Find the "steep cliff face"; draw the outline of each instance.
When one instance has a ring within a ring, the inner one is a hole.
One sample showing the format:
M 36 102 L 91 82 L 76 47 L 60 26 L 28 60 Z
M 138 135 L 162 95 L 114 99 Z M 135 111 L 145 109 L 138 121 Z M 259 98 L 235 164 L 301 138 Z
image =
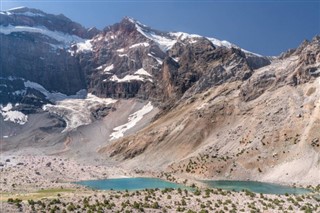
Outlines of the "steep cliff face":
M 191 45 L 184 45 L 180 47 L 182 53 L 179 57 L 179 68 L 176 73 L 176 79 L 175 83 L 178 88 L 177 94 L 181 95 L 190 96 L 199 93 L 213 86 L 220 85 L 227 82 L 238 81 L 243 81 L 249 78 L 252 74 L 253 70 L 247 62 L 245 53 L 238 49 L 233 48 L 215 47 L 208 39 L 199 39 L 198 42 Z
M 54 49 L 51 44 L 49 44 L 44 40 L 40 34 L 36 35 L 32 35 L 33 33 L 14 34 L 14 33 L 9 35 L 4 35 L 0 34 L 1 43 L 0 60 L 1 77 L 9 77 L 7 76 L 20 77 L 44 85 L 49 91 L 58 91 L 67 94 L 73 94 L 80 90 L 85 88 L 85 77 L 77 60 L 69 54 L 66 49 Z
M 136 30 L 135 23 L 129 19 L 125 19 L 120 23 L 116 24 L 107 28 L 100 34 L 94 37 L 91 41 L 94 51 L 85 54 L 81 53 L 78 56 L 82 67 L 87 75 L 88 81 L 88 88 L 90 92 L 102 97 L 127 98 L 136 97 L 147 99 L 154 89 L 154 78 L 153 73 L 157 73 L 160 68 L 159 63 L 149 56 L 147 55 L 153 52 L 159 52 L 163 58 L 164 53 L 162 53 L 156 45 L 148 43 L 145 37 Z
M 34 28 L 42 27 L 42 29 L 47 29 L 54 32 L 55 31 L 60 32 L 67 35 L 75 35 L 81 38 L 86 38 L 88 39 L 100 32 L 95 28 L 86 29 L 78 23 L 74 22 L 62 14 L 58 15 L 49 14 L 37 9 L 30 8 L 24 7 L 15 8 L 7 11 L 2 11 L 0 14 L 1 18 L 0 23 L 2 27 L 12 26 L 36 27 Z
M 290 51 L 280 57 L 276 60 L 271 65 L 261 69 L 257 70 L 255 75 L 251 78 L 243 85 L 241 89 L 241 93 L 243 100 L 248 101 L 255 99 L 268 90 L 273 90 L 280 87 L 287 85 L 296 86 L 307 83 L 320 75 L 319 67 L 320 63 L 320 41 L 319 36 L 315 36 L 311 42 L 305 41 L 295 50 Z
M 86 88 L 86 80 L 83 72 L 77 59 L 71 55 L 69 48 L 71 44 L 82 42 L 87 38 L 94 35 L 86 29 L 62 15 L 51 15 L 38 10 L 26 8 L 19 8 L 9 11 L 0 13 L 0 36 L 1 42 L 0 61 L 1 77 L 16 77 L 21 78 L 44 85 L 50 91 L 57 91 L 66 94 L 74 94 L 78 91 Z

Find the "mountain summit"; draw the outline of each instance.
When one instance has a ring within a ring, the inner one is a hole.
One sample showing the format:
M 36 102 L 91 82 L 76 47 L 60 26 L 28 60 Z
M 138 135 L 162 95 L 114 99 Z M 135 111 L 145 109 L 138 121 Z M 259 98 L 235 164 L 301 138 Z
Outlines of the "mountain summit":
M 177 88 L 173 92 L 180 96 L 190 87 L 193 81 L 198 81 L 204 72 L 209 71 L 207 65 L 199 70 L 200 64 L 209 64 L 202 57 L 201 62 L 197 61 L 189 62 L 190 54 L 194 54 L 197 48 L 203 48 L 217 55 L 206 60 L 217 60 L 224 55 L 231 54 L 230 51 L 242 58 L 247 67 L 245 75 L 249 75 L 251 70 L 270 63 L 269 59 L 243 50 L 228 42 L 180 32 L 163 32 L 150 28 L 131 18 L 125 17 L 121 22 L 105 28 L 102 32 L 95 29 L 86 29 L 79 24 L 74 22 L 62 15 L 51 15 L 36 9 L 21 7 L 1 12 L 1 27 L 0 32 L 2 40 L 1 62 L 2 76 L 6 77 L 10 76 L 27 80 L 38 83 L 50 91 L 56 91 L 69 95 L 74 94 L 82 88 L 103 97 L 140 97 L 158 99 L 166 99 L 157 94 L 165 94 L 163 84 L 172 84 L 162 79 L 161 70 L 163 65 L 183 67 L 187 63 L 192 66 L 197 63 L 197 70 L 187 70 L 180 68 L 182 73 L 188 72 L 186 82 L 176 82 L 181 86 L 171 85 Z M 12 45 L 16 47 L 15 52 L 9 51 Z M 13 98 L 3 97 L 4 102 Z M 227 78 L 231 77 L 236 73 L 230 73 Z M 203 51 L 196 54 L 209 54 Z M 177 61 L 182 58 L 183 63 Z M 220 83 L 227 79 L 221 79 Z M 175 94 L 166 94 L 170 96 Z M 30 51 L 22 51 L 26 49 Z

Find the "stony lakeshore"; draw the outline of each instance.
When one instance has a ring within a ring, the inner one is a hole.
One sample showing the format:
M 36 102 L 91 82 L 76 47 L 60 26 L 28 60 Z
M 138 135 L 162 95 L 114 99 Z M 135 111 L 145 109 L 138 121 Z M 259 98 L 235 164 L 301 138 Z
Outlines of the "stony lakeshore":
M 172 181 L 189 184 L 189 186 L 193 186 L 191 190 L 181 189 L 152 189 L 136 191 L 108 191 L 94 190 L 72 183 L 76 181 L 85 180 L 115 178 L 140 176 L 135 172 L 128 172 L 119 168 L 107 166 L 97 166 L 81 164 L 69 159 L 52 156 L 2 156 L 3 163 L 1 167 L 1 212 L 190 212 L 303 212 L 318 212 L 320 208 L 320 201 L 316 194 L 320 187 L 314 186 L 310 188 L 315 192 L 304 195 L 280 195 L 258 194 L 247 191 L 237 192 L 206 188 L 202 185 L 190 180 L 187 181 L 173 175 L 163 175 L 163 177 Z M 160 174 L 145 173 L 144 175 L 157 177 Z

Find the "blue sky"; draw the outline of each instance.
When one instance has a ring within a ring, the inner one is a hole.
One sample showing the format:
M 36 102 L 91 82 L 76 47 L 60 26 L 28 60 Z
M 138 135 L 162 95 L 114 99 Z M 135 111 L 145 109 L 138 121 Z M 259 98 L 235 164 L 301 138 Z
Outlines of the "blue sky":
M 30 1 L 22 0 L 0 0 L 2 10 L 6 10 L 13 7 L 22 6 L 37 8 L 49 13 L 59 14 L 62 13 L 73 20 L 78 22 L 87 27 L 95 26 L 101 29 L 107 26 L 118 22 L 125 16 L 133 17 L 143 23 L 156 29 L 168 31 L 180 31 L 202 35 L 230 41 L 247 50 L 265 55 L 278 55 L 282 52 L 290 48 L 295 48 L 305 39 L 310 39 L 317 34 L 320 34 L 320 0 L 278 0 L 265 0 L 257 1 L 250 0 L 238 1 L 232 0 L 221 1 L 207 0 L 203 1 L 187 0 L 178 0 L 174 1 L 166 0 L 133 1 L 127 0 L 110 1 L 104 0 L 34 0 Z

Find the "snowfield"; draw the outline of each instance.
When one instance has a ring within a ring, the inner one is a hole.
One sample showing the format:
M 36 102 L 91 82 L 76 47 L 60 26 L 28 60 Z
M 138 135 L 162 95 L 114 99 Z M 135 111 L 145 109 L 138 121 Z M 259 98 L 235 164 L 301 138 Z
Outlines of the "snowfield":
M 94 95 L 89 93 L 86 98 L 82 99 L 66 99 L 57 101 L 55 105 L 48 104 L 43 106 L 43 110 L 53 113 L 61 117 L 66 121 L 67 125 L 63 132 L 70 131 L 80 126 L 87 125 L 91 123 L 95 120 L 92 113 L 97 110 L 108 106 L 118 101 L 113 99 L 107 98 L 100 98 Z
M 86 96 L 86 92 L 87 91 L 83 90 L 78 91 L 76 95 L 68 96 L 62 93 L 57 92 L 59 93 L 54 92 L 52 93 L 47 90 L 41 85 L 37 83 L 29 81 L 24 82 L 24 84 L 25 88 L 32 88 L 37 90 L 45 95 L 47 99 L 53 102 L 60 101 L 65 99 L 78 98 L 83 98 Z
M 92 44 L 92 40 L 85 40 L 85 41 L 77 43 L 76 45 L 77 47 L 77 53 L 82 52 L 91 52 L 93 50 L 92 47 L 93 49 Z
M 138 31 L 139 32 L 147 38 L 155 42 L 160 48 L 163 52 L 165 52 L 172 48 L 173 46 L 176 42 L 176 40 L 172 39 L 162 36 L 156 35 L 156 34 L 152 32 L 148 32 L 144 31 L 144 30 L 139 24 L 135 23 L 136 28 Z
M 150 101 L 148 104 L 147 104 L 141 109 L 134 113 L 129 116 L 128 121 L 127 123 L 114 128 L 114 132 L 110 135 L 110 140 L 118 139 L 124 136 L 124 133 L 128 130 L 135 126 L 143 117 L 145 115 L 152 111 L 154 107 L 152 105 Z
M 62 32 L 56 31 L 52 31 L 43 26 L 32 27 L 26 26 L 15 26 L 9 25 L 7 26 L 1 26 L 0 29 L 0 33 L 7 35 L 11 34 L 12 33 L 22 32 L 37 33 L 44 35 L 53 39 L 59 42 L 66 44 L 70 44 L 74 42 L 79 43 L 79 42 L 83 42 L 83 39 L 75 35 L 72 35 L 66 34 Z
M 119 82 L 119 83 L 122 82 L 128 82 L 136 80 L 137 81 L 143 81 L 145 80 L 141 77 L 136 75 L 127 75 L 123 78 L 119 78 L 115 75 L 113 75 L 110 79 L 110 81 Z
M 114 65 L 112 64 L 108 66 L 104 69 L 104 72 L 108 72 L 114 69 Z
M 28 116 L 19 111 L 12 110 L 13 107 L 11 103 L 9 103 L 5 106 L 0 105 L 0 113 L 2 116 L 4 120 L 4 121 L 8 121 L 22 125 L 24 125 L 28 120 Z
M 154 59 L 161 65 L 163 62 L 160 58 L 156 57 L 153 55 L 149 53 L 147 55 Z
M 141 43 L 138 43 L 130 46 L 129 49 L 140 47 L 142 46 L 143 47 L 148 47 L 149 45 L 149 43 L 145 42 Z
M 119 78 L 115 75 L 114 75 L 108 80 L 121 83 L 122 82 L 140 81 L 144 81 L 143 82 L 146 80 L 152 82 L 154 81 L 151 79 L 152 75 L 147 72 L 147 71 L 142 68 L 141 68 L 138 70 L 132 75 L 129 74 L 122 78 Z
M 143 75 L 151 77 L 153 76 L 147 72 L 147 71 L 142 68 L 138 70 L 133 74 L 138 75 Z
M 204 38 L 204 37 L 196 34 L 190 34 L 182 32 L 171 32 L 166 36 L 162 36 L 155 33 L 152 29 L 148 29 L 148 27 L 133 19 L 128 19 L 133 23 L 134 23 L 137 30 L 139 32 L 144 36 L 157 44 L 163 52 L 165 52 L 171 49 L 179 40 L 182 41 L 188 40 L 189 43 L 194 43 L 198 41 L 196 39 L 200 38 Z M 220 47 L 234 48 L 238 48 L 242 50 L 243 52 L 261 57 L 261 55 L 242 49 L 236 45 L 224 40 L 219 40 L 215 38 L 205 37 L 205 38 L 212 42 L 213 45 Z M 133 45 L 129 48 L 135 47 L 137 47 Z M 136 44 L 137 46 L 140 45 L 141 44 Z M 142 44 L 146 47 L 143 42 Z

